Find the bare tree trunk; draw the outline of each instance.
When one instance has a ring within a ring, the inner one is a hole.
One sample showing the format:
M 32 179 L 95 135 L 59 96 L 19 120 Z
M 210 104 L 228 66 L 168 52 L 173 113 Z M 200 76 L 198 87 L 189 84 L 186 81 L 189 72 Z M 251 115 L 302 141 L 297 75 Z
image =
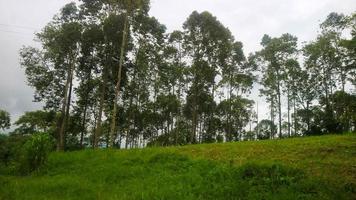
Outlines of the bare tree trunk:
M 307 102 L 307 126 L 308 134 L 310 131 L 310 121 L 309 108 L 309 102 Z
M 65 126 L 67 118 L 66 113 L 67 115 L 67 107 L 69 102 L 68 101 L 68 96 L 70 85 L 71 84 L 74 71 L 74 59 L 72 58 L 70 58 L 70 63 L 67 72 L 67 78 L 64 90 L 64 95 L 62 104 L 61 113 L 62 113 L 60 121 L 61 121 L 59 131 L 59 142 L 57 146 L 57 150 L 59 151 L 63 151 L 64 150 L 65 138 Z
M 125 149 L 128 149 L 128 138 L 129 136 L 127 131 L 126 130 L 125 144 Z
M 109 147 L 113 147 L 114 142 L 115 138 L 114 139 L 116 128 L 116 121 L 117 109 L 117 105 L 120 93 L 121 78 L 122 72 L 123 63 L 124 57 L 124 53 L 127 37 L 129 27 L 129 23 L 128 21 L 129 16 L 127 12 L 125 19 L 123 34 L 122 38 L 122 42 L 120 52 L 119 68 L 118 77 L 117 83 L 115 89 L 114 107 L 113 109 L 111 126 L 110 130 Z
M 278 98 L 278 106 L 279 122 L 279 138 L 282 138 L 282 117 L 281 102 L 281 98 L 280 85 L 280 81 L 278 81 L 278 94 L 277 92 Z
M 297 136 L 297 121 L 296 106 L 296 99 L 294 94 L 293 99 L 293 106 L 294 120 L 294 136 Z
M 92 148 L 94 149 L 95 148 L 94 141 L 95 137 L 94 139 L 95 136 L 96 126 L 93 128 L 93 132 L 91 140 L 92 144 Z M 97 117 L 95 113 L 94 114 L 94 126 L 97 122 Z
M 290 115 L 290 90 L 288 85 L 287 92 L 287 109 L 288 119 L 287 117 L 288 123 L 288 137 L 291 137 L 291 130 Z
M 80 145 L 83 149 L 84 133 L 85 135 L 87 130 L 86 127 L 86 120 L 88 107 L 89 105 L 87 97 L 85 100 L 85 105 L 83 113 L 83 117 L 82 126 L 83 130 L 81 132 L 80 141 Z M 89 83 L 91 80 L 91 69 L 88 75 L 88 79 L 87 77 L 88 84 L 86 90 L 87 93 L 91 92 L 90 91 L 90 87 Z
M 73 83 L 73 77 L 71 77 L 69 89 L 69 93 L 67 101 L 66 112 L 66 125 L 68 125 L 69 117 L 70 115 L 69 114 L 71 102 L 72 93 Z M 73 76 L 72 74 L 71 76 Z
M 118 148 L 121 149 L 122 147 L 121 148 L 122 139 L 122 134 L 119 135 Z
M 101 92 L 99 105 L 98 120 L 97 118 L 96 128 L 94 136 L 94 147 L 96 148 L 98 147 L 99 139 L 102 134 L 102 118 L 104 103 L 105 92 L 105 88 L 104 81 L 103 80 L 101 88 Z
M 275 119 L 274 114 L 274 97 L 272 97 L 271 100 L 271 125 L 270 129 L 271 127 L 271 132 L 270 139 L 273 139 L 275 134 L 274 125 L 274 117 Z
M 197 116 L 196 101 L 196 97 L 197 95 L 195 91 L 193 106 L 192 121 L 192 132 L 191 136 L 190 141 L 191 144 L 195 143 L 196 137 L 197 121 Z M 196 87 L 194 90 L 196 91 Z
M 228 130 L 228 142 L 231 142 L 232 140 L 232 135 L 231 130 L 232 132 L 231 121 L 231 101 L 232 91 L 231 82 L 232 76 L 231 78 L 231 74 L 230 72 L 229 79 L 230 77 L 229 90 L 229 111 L 227 120 Z
M 67 102 L 66 104 L 67 98 L 67 94 L 69 86 L 69 79 L 67 79 L 67 80 L 64 91 L 64 96 L 62 104 L 60 121 L 59 125 L 58 138 L 57 151 L 63 151 L 64 149 L 64 124 L 65 120 L 66 108 Z
M 73 65 L 73 69 L 71 71 L 70 84 L 68 93 L 69 93 L 68 95 L 66 109 L 65 119 L 64 126 L 64 146 L 65 144 L 65 135 L 67 130 L 66 130 L 69 123 L 70 113 L 71 100 L 73 84 L 73 79 L 74 67 Z
M 83 145 L 84 138 L 84 135 L 86 131 L 86 120 L 87 110 L 88 106 L 86 102 L 86 104 L 83 112 L 83 117 L 82 126 L 83 130 L 81 131 L 80 140 L 80 144 L 81 148 L 85 147 Z
M 258 100 L 257 102 L 257 114 L 256 121 L 257 119 L 256 125 L 257 132 L 256 135 L 257 133 L 256 138 L 257 140 L 259 136 L 259 113 Z

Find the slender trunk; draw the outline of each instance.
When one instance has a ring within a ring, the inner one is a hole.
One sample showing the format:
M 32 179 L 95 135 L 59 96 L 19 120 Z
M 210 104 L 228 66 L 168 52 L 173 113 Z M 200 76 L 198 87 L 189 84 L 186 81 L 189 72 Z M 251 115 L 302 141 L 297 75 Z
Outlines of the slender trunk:
M 99 139 L 101 137 L 102 133 L 102 120 L 104 105 L 106 90 L 107 81 L 108 77 L 107 67 L 105 66 L 103 66 L 101 79 L 102 79 L 100 87 L 100 97 L 99 104 L 98 117 L 96 125 L 96 130 L 94 136 L 94 146 L 97 147 L 98 147 Z M 108 56 L 105 58 L 108 59 Z
M 307 107 L 306 105 L 307 113 L 307 130 L 309 134 L 310 132 L 310 122 L 309 107 L 309 102 L 307 102 Z
M 122 134 L 120 134 L 119 137 L 118 145 L 118 149 L 119 149 L 123 148 L 121 147 L 122 141 Z
M 294 94 L 293 97 L 293 107 L 294 121 L 294 136 L 297 136 L 297 121 L 296 106 L 296 98 Z
M 73 68 L 71 71 L 70 83 L 69 88 L 67 102 L 66 108 L 65 119 L 63 130 L 64 132 L 63 131 L 64 139 L 64 147 L 65 145 L 65 136 L 67 131 L 67 127 L 69 124 L 70 113 L 71 99 L 72 95 L 73 81 L 74 65 Z
M 86 133 L 86 123 L 87 111 L 89 104 L 88 106 L 89 102 L 88 104 L 88 98 L 85 98 L 85 104 L 83 113 L 83 117 L 82 126 L 83 130 L 81 131 L 80 140 L 80 144 L 81 148 L 83 148 L 84 136 Z M 89 93 L 90 91 L 90 83 L 89 85 L 91 78 L 91 69 L 88 75 L 87 81 L 88 81 L 86 89 L 86 92 Z
M 129 24 L 128 20 L 129 16 L 127 12 L 125 19 L 124 28 L 123 33 L 121 46 L 120 53 L 119 67 L 117 85 L 116 83 L 115 92 L 114 104 L 113 106 L 112 119 L 110 131 L 109 146 L 109 147 L 113 147 L 114 142 L 115 138 L 114 139 L 116 128 L 116 121 L 117 109 L 117 105 L 120 93 L 121 78 L 123 62 L 124 62 L 124 52 L 126 44 L 127 36 L 129 28 Z
M 193 86 L 193 101 L 192 121 L 192 132 L 190 140 L 190 143 L 195 143 L 196 141 L 197 119 L 198 121 L 197 107 L 198 85 L 199 81 L 198 83 L 197 71 L 197 67 L 201 67 L 196 65 L 201 58 L 200 53 L 200 44 L 198 44 L 196 49 L 194 49 L 194 55 L 195 59 L 193 65 L 193 76 L 194 78 L 192 88 Z
M 257 117 L 256 121 L 257 119 L 256 126 L 257 130 L 256 139 L 258 139 L 259 135 L 259 125 L 258 127 L 259 123 L 259 113 L 258 100 L 257 102 L 257 115 L 256 119 Z
M 96 125 L 96 130 L 94 136 L 94 147 L 96 148 L 98 147 L 99 139 L 102 134 L 102 119 L 104 103 L 105 93 L 105 80 L 103 80 L 101 87 L 101 93 L 100 97 L 99 108 L 98 117 Z
M 96 125 L 93 129 L 92 138 L 91 139 L 92 147 L 94 150 L 95 147 L 95 143 L 94 145 L 95 141 L 94 143 L 95 138 L 93 137 L 95 137 L 96 127 Z M 97 117 L 95 113 L 94 114 L 94 125 L 97 124 Z
M 80 145 L 82 149 L 84 146 L 83 144 L 85 132 L 86 132 L 86 121 L 87 109 L 88 107 L 87 102 L 84 108 L 83 115 L 82 128 L 84 129 L 81 131 L 80 140 Z
M 125 144 L 125 149 L 128 149 L 128 141 L 129 135 L 127 131 L 126 130 Z
M 59 142 L 57 148 L 58 151 L 62 151 L 64 150 L 65 138 L 65 125 L 67 118 L 66 114 L 68 103 L 68 98 L 69 88 L 72 81 L 72 79 L 71 81 L 74 71 L 74 59 L 72 58 L 70 58 L 70 63 L 67 72 L 67 78 L 66 83 L 64 89 L 64 94 L 61 111 L 62 115 L 61 116 L 61 121 L 59 131 Z
M 192 105 L 193 109 L 192 114 L 192 132 L 191 136 L 190 141 L 191 144 L 195 143 L 196 138 L 197 120 L 197 102 L 197 96 L 198 94 L 196 81 L 195 79 L 192 87 L 194 87 L 193 90 L 193 100 Z M 194 66 L 194 76 L 196 80 L 196 66 Z
M 158 77 L 157 76 L 157 70 L 154 70 L 154 95 L 153 99 L 154 97 L 153 111 L 156 115 L 157 113 L 157 109 L 156 105 L 157 101 L 157 95 L 158 91 L 157 82 Z M 157 139 L 159 135 L 159 126 L 156 122 L 155 125 L 155 130 L 156 128 L 155 134 L 155 138 Z
M 343 69 L 341 73 L 341 78 L 342 90 L 343 94 L 345 91 L 346 79 L 346 75 L 344 74 L 346 74 Z
M 231 121 L 231 104 L 232 88 L 231 84 L 232 80 L 231 73 L 230 71 L 229 80 L 230 78 L 229 89 L 229 104 L 228 113 L 229 111 L 228 116 L 227 122 L 228 128 L 228 142 L 231 142 L 232 140 L 232 135 L 231 130 L 232 132 Z
M 326 105 L 328 108 L 329 104 L 329 89 L 327 81 L 328 77 L 328 75 L 327 75 L 325 70 L 323 67 L 323 73 L 324 75 L 323 80 L 324 84 L 325 96 Z
M 281 100 L 280 85 L 280 81 L 278 81 L 278 93 L 277 91 L 278 97 L 278 106 L 279 122 L 279 138 L 282 138 L 282 119 L 281 104 Z
M 194 88 L 195 93 L 194 96 L 193 104 L 192 121 L 192 132 L 191 136 L 190 141 L 191 144 L 195 143 L 197 124 L 197 107 L 196 109 L 197 103 L 196 104 L 197 100 L 197 94 L 196 90 L 198 89 Z
M 213 116 L 214 110 L 213 110 L 211 105 L 209 103 L 209 110 L 208 123 L 207 127 L 209 127 L 205 130 L 207 130 L 205 134 L 208 136 L 204 138 L 207 138 L 208 137 L 210 141 L 211 139 L 213 134 L 216 134 L 213 131 L 215 130 L 211 128 L 213 119 Z M 215 91 L 216 89 L 215 80 L 213 81 L 212 90 L 212 98 L 214 102 L 215 99 Z M 204 120 L 204 127 L 206 126 L 205 124 L 206 120 Z
M 66 112 L 66 125 L 68 125 L 70 115 L 69 114 L 71 102 L 72 93 L 73 83 L 73 74 L 71 74 L 69 90 L 69 93 L 67 101 Z
M 272 97 L 271 100 L 271 128 L 270 126 L 271 132 L 270 139 L 273 139 L 275 134 L 274 125 L 274 97 Z
M 170 131 L 170 124 L 171 126 L 170 121 L 170 114 L 168 114 L 167 125 L 167 135 Z
M 287 111 L 288 119 L 287 117 L 288 121 L 288 137 L 291 137 L 291 130 L 290 115 L 290 90 L 288 85 L 287 92 Z

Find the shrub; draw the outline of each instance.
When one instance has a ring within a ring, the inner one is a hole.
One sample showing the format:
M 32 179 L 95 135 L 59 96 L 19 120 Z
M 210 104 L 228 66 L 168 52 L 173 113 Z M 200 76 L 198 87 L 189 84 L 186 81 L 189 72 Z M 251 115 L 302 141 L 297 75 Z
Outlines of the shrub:
M 22 148 L 23 146 L 29 138 L 28 136 L 24 136 L 15 134 L 11 134 L 9 135 L 0 135 L 0 174 L 7 174 L 12 173 L 16 171 L 19 165 L 19 161 L 22 154 Z
M 32 135 L 30 139 L 24 144 L 21 170 L 23 173 L 27 173 L 32 172 L 38 169 L 47 162 L 48 154 L 54 149 L 54 145 L 52 137 L 49 134 L 45 133 L 38 133 L 33 135 Z

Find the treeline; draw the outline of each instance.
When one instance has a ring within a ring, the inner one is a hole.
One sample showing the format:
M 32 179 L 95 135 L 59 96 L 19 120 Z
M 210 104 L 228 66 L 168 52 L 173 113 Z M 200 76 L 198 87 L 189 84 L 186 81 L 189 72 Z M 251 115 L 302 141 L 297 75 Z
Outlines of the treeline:
M 65 5 L 59 14 L 37 35 L 36 40 L 41 44 L 41 48 L 25 47 L 20 50 L 21 63 L 25 70 L 28 82 L 35 90 L 34 100 L 44 104 L 44 111 L 27 112 L 16 122 L 17 128 L 13 134 L 32 134 L 38 132 L 48 132 L 56 138 L 58 150 L 81 148 L 86 146 L 128 148 L 141 147 L 149 145 L 179 145 L 201 143 L 276 138 L 304 135 L 356 131 L 356 95 L 348 92 L 348 88 L 356 88 L 356 14 L 346 16 L 342 14 L 331 13 L 321 25 L 320 33 L 314 41 L 307 43 L 299 50 L 297 38 L 289 33 L 279 37 L 263 36 L 261 44 L 263 49 L 245 57 L 242 43 L 235 40 L 229 29 L 208 12 L 193 12 L 184 23 L 181 31 L 166 32 L 166 27 L 149 14 L 150 0 L 138 0 L 102 1 L 82 0 L 80 6 L 73 3 Z M 265 97 L 270 109 L 269 119 L 259 119 L 253 100 L 247 98 L 255 85 L 261 85 L 260 94 Z

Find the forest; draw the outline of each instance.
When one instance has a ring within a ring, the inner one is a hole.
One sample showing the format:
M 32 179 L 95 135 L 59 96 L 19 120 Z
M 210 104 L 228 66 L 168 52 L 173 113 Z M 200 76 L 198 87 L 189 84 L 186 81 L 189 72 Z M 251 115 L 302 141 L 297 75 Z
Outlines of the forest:
M 43 110 L 27 112 L 15 122 L 16 128 L 10 135 L 30 135 L 40 132 L 45 132 L 55 139 L 57 151 L 93 147 L 138 148 L 148 146 L 162 146 L 269 139 L 333 133 L 351 132 L 356 130 L 356 14 L 331 13 L 320 25 L 320 32 L 315 40 L 303 43 L 301 47 L 298 43 L 298 38 L 288 33 L 275 37 L 265 34 L 261 40 L 262 49 L 248 55 L 244 54 L 242 43 L 236 40 L 230 31 L 211 13 L 194 11 L 182 25 L 183 29 L 167 33 L 165 25 L 161 24 L 156 18 L 149 15 L 150 0 L 95 1 L 82 0 L 80 4 L 70 3 L 64 6 L 56 16 L 35 37 L 40 47 L 24 46 L 20 51 L 21 64 L 25 71 L 28 85 L 35 89 L 34 101 L 44 104 Z M 259 90 L 259 95 L 265 98 L 270 110 L 268 119 L 259 119 L 255 101 L 248 96 L 253 89 Z M 1 129 L 9 127 L 9 117 L 7 111 L 1 111 Z
M 38 45 L 24 46 L 19 50 L 21 69 L 25 72 L 26 84 L 34 90 L 33 101 L 44 106 L 40 110 L 26 112 L 14 120 L 6 108 L 0 108 L 0 158 L 0 199 L 225 199 L 355 199 L 356 189 L 356 13 L 342 13 L 332 12 L 320 21 L 317 37 L 310 41 L 299 41 L 297 37 L 289 33 L 273 36 L 261 33 L 260 50 L 246 54 L 243 43 L 236 40 L 234 35 L 213 13 L 193 11 L 186 19 L 180 30 L 170 31 L 156 18 L 150 15 L 151 0 L 81 0 L 64 5 L 48 24 L 33 36 Z M 264 99 L 263 106 L 255 94 Z

